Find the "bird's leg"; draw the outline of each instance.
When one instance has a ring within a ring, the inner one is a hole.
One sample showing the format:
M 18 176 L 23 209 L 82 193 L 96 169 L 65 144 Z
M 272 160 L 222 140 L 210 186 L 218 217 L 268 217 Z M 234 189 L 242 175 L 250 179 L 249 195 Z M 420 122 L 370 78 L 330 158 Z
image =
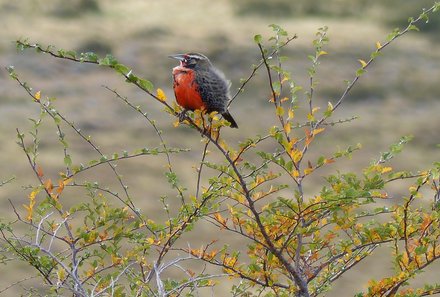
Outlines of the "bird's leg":
M 178 115 L 179 122 L 182 123 L 185 119 L 187 116 L 186 114 L 188 110 L 187 109 L 183 109 L 183 111 L 181 111 Z
M 206 127 L 204 123 L 204 128 L 207 133 L 211 135 L 212 131 L 212 119 L 207 112 L 208 120 L 208 125 L 207 123 Z
M 204 134 L 208 134 L 210 133 L 209 128 L 210 127 L 205 124 L 205 119 L 204 114 L 205 116 L 205 112 L 203 109 L 201 115 L 202 126 L 203 128 L 202 135 Z

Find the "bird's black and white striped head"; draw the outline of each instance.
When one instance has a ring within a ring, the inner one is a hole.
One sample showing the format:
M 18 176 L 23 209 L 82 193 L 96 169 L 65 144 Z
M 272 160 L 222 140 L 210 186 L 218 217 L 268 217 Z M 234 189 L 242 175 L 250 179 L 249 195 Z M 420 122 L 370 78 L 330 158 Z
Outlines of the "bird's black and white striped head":
M 176 59 L 180 61 L 180 65 L 187 68 L 204 69 L 208 69 L 213 66 L 212 65 L 210 61 L 205 55 L 198 53 L 187 53 L 183 54 L 179 54 L 168 56 L 172 58 Z

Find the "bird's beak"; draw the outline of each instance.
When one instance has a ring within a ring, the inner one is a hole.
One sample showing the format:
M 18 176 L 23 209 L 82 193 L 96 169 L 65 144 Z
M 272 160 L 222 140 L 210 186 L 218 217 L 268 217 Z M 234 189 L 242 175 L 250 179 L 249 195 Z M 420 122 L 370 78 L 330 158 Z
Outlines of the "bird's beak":
M 170 55 L 167 57 L 171 58 L 176 59 L 180 61 L 182 61 L 186 58 L 184 56 L 186 55 L 182 54 L 176 54 L 174 55 Z

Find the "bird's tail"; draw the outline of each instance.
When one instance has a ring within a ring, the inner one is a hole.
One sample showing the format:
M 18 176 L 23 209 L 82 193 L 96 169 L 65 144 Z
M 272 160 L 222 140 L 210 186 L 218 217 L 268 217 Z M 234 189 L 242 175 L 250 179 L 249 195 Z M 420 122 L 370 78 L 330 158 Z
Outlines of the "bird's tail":
M 225 119 L 229 122 L 230 122 L 231 125 L 229 126 L 232 128 L 238 128 L 238 126 L 234 119 L 229 112 L 230 111 L 226 111 L 226 112 L 221 115 L 225 118 L 223 119 Z

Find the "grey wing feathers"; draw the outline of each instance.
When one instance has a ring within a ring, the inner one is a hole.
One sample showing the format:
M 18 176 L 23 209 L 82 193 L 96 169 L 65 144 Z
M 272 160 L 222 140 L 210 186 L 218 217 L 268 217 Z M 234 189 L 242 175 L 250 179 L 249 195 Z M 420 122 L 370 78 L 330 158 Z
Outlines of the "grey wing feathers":
M 206 104 L 208 108 L 208 111 L 217 111 L 221 114 L 227 110 L 227 105 L 230 99 L 229 90 L 230 86 L 230 82 L 224 78 L 224 75 L 220 71 L 216 70 L 214 71 L 207 71 L 196 77 L 196 80 L 199 87 L 200 92 L 202 99 Z

